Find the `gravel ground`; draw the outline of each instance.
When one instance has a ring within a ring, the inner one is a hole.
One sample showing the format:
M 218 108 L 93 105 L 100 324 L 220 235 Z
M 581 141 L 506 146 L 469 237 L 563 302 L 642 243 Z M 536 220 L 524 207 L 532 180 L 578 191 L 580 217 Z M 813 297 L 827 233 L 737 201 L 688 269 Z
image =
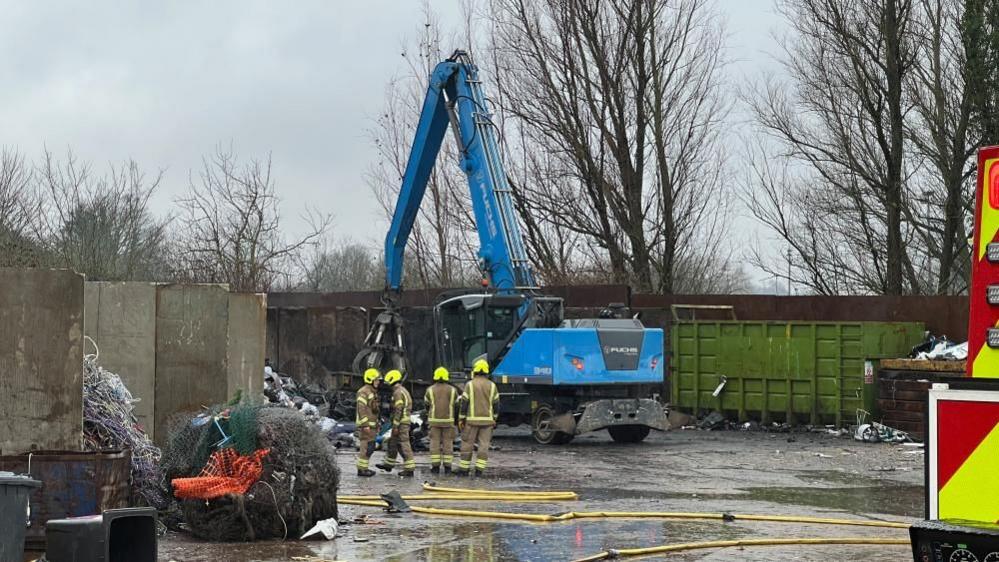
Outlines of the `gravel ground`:
M 363 480 L 354 476 L 353 454 L 341 454 L 342 494 L 399 492 L 417 494 L 423 481 L 435 480 L 445 486 L 577 491 L 581 500 L 558 504 L 436 503 L 420 505 L 544 513 L 570 511 L 669 511 L 792 515 L 912 521 L 923 514 L 923 455 L 920 449 L 889 444 L 868 444 L 824 433 L 795 433 L 675 431 L 654 434 L 639 445 L 615 444 L 604 431 L 584 436 L 565 446 L 537 446 L 524 429 L 498 429 L 488 477 L 476 479 L 435 478 L 428 471 L 426 453 L 418 454 L 419 470 L 414 480 L 383 474 Z M 367 523 L 344 524 L 336 541 L 236 544 L 201 543 L 182 535 L 170 534 L 160 541 L 160 560 L 181 562 L 301 560 L 315 562 L 339 560 L 446 561 L 520 560 L 525 561 L 571 560 L 607 549 L 648 547 L 671 543 L 770 537 L 908 537 L 904 530 L 740 521 L 586 520 L 544 524 L 514 523 L 472 518 L 457 519 L 416 515 L 390 515 L 371 507 L 341 506 L 341 520 L 346 522 L 368 514 Z M 890 561 L 912 559 L 906 546 L 796 546 L 703 550 L 643 559 L 692 561 L 745 560 L 843 560 Z

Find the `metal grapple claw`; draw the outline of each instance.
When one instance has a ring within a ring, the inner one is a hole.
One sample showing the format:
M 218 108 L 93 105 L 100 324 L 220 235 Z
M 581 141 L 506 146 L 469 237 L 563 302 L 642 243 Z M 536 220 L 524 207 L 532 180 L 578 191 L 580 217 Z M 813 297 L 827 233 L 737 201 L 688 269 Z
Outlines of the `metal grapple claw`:
M 366 369 L 375 368 L 384 374 L 387 370 L 397 369 L 406 374 L 406 358 L 404 344 L 404 321 L 400 314 L 390 302 L 388 308 L 377 316 L 374 320 L 361 350 L 355 357 L 353 364 L 354 373 L 363 373 Z

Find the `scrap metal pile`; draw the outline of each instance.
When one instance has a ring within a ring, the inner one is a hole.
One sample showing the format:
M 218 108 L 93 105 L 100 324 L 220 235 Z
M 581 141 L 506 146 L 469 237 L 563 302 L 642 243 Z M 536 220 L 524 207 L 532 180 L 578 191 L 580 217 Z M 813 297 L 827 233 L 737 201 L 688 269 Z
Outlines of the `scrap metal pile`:
M 84 448 L 89 451 L 99 451 L 131 449 L 131 478 L 133 495 L 140 497 L 150 506 L 159 509 L 165 508 L 170 502 L 169 496 L 164 492 L 162 472 L 159 467 L 161 452 L 152 442 L 135 417 L 134 406 L 139 400 L 133 397 L 118 375 L 104 369 L 98 364 L 99 353 L 84 356 L 83 399 L 84 431 Z
M 961 343 L 957 343 L 950 340 L 945 335 L 939 337 L 927 332 L 924 341 L 918 345 L 914 347 L 910 353 L 911 358 L 922 360 L 941 361 L 965 361 L 968 356 L 968 342 Z
M 222 541 L 298 538 L 319 521 L 337 517 L 336 493 L 339 479 L 334 446 L 318 427 L 299 411 L 277 405 L 243 404 L 214 407 L 195 417 L 175 420 L 168 447 L 163 454 L 162 466 L 178 500 L 185 528 L 199 538 Z
M 351 391 L 326 391 L 313 385 L 298 385 L 292 378 L 278 374 L 268 366 L 265 370 L 264 379 L 264 394 L 270 403 L 298 410 L 310 421 L 315 424 L 336 448 L 346 447 L 350 448 L 356 445 L 354 418 L 356 411 L 355 394 Z

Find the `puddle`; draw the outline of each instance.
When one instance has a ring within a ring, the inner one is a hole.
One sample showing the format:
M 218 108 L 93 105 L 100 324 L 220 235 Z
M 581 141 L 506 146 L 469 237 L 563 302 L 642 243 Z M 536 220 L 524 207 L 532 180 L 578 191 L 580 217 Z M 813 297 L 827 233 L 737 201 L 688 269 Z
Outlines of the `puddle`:
M 838 510 L 856 514 L 867 513 L 874 513 L 912 517 L 922 517 L 924 513 L 924 491 L 922 486 L 900 485 L 881 485 L 866 487 L 816 488 L 812 487 L 767 487 L 743 489 L 747 495 L 733 495 L 726 498 L 763 501 L 787 505 L 799 505 Z
M 744 527 L 708 521 L 611 520 L 607 521 L 580 521 L 541 525 L 481 522 L 449 525 L 420 522 L 409 527 L 358 527 L 332 542 L 288 543 L 271 542 L 223 544 L 191 542 L 182 539 L 160 548 L 160 560 L 181 562 L 240 561 L 315 560 L 382 560 L 394 562 L 477 562 L 492 560 L 533 561 L 568 560 L 591 555 L 607 549 L 630 548 L 711 539 L 728 540 L 750 536 L 754 531 Z M 354 537 L 363 537 L 364 542 L 355 542 Z
M 822 482 L 844 484 L 856 486 L 860 480 L 866 480 L 872 483 L 877 482 L 860 474 L 833 470 L 818 470 L 814 471 L 804 471 L 794 472 L 794 475 L 805 482 L 813 482 L 818 483 Z
M 765 502 L 791 506 L 804 506 L 841 511 L 856 514 L 881 514 L 920 518 L 924 512 L 924 495 L 922 486 L 883 484 L 875 486 L 849 487 L 757 487 L 739 488 L 740 493 L 715 494 L 708 492 L 691 493 L 596 489 L 579 490 L 582 497 L 589 499 L 604 499 L 685 500 L 713 501 L 720 500 Z M 789 513 L 795 510 L 781 510 Z
M 310 557 L 316 555 L 316 551 L 306 543 L 267 541 L 252 543 L 215 543 L 198 541 L 185 536 L 169 533 L 165 540 L 161 539 L 157 558 L 162 561 L 181 562 L 216 562 L 224 560 L 234 560 L 249 562 L 266 562 L 280 560 L 291 560 L 296 557 Z
M 383 558 L 392 562 L 442 562 L 504 560 L 528 561 L 576 559 L 611 548 L 627 548 L 688 541 L 707 536 L 723 540 L 740 538 L 751 534 L 747 529 L 708 522 L 686 522 L 613 521 L 597 522 L 590 521 L 541 526 L 531 526 L 487 523 L 455 526 L 452 540 L 438 542 L 420 549 Z

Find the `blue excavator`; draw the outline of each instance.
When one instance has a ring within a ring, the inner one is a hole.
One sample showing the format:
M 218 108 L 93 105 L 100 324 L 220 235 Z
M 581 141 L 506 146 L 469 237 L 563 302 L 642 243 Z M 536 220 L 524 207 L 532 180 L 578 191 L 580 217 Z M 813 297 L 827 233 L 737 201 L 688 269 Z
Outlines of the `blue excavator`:
M 385 245 L 386 285 L 383 301 L 387 308 L 376 317 L 362 349 L 353 363 L 356 373 L 370 367 L 399 369 L 414 379 L 407 367 L 403 318 L 398 305 L 402 286 L 405 249 L 448 127 L 457 141 L 460 168 L 466 173 L 479 241 L 478 262 L 483 278 L 482 288 L 445 293 L 436 300 L 433 311 L 435 360 L 450 369 L 453 381 L 467 377 L 474 360 L 487 358 L 501 393 L 500 423 L 512 426 L 529 423 L 535 440 L 543 444 L 567 443 L 577 434 L 606 428 L 615 442 L 642 442 L 651 429 L 666 430 L 665 410 L 655 397 L 664 384 L 663 330 L 645 328 L 638 319 L 610 307 L 598 318 L 565 320 L 562 298 L 544 295 L 535 279 L 514 206 L 512 186 L 504 170 L 489 102 L 483 93 L 477 67 L 465 51 L 457 51 L 433 70 Z

